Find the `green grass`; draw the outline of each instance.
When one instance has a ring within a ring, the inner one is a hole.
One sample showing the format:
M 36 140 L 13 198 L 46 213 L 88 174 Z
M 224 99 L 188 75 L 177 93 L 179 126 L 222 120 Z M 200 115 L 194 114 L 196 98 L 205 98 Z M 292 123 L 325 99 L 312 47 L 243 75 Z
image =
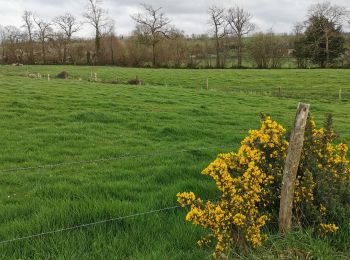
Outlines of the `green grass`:
M 54 75 L 63 70 L 67 70 L 72 78 L 68 80 L 29 79 L 25 77 L 26 68 L 7 67 L 0 67 L 0 133 L 1 139 L 0 170 L 41 165 L 94 160 L 130 155 L 120 159 L 90 163 L 64 165 L 59 167 L 10 172 L 0 172 L 0 241 L 72 226 L 176 205 L 176 192 L 192 190 L 206 198 L 216 197 L 215 187 L 210 180 L 200 174 L 201 170 L 213 160 L 218 153 L 236 149 L 248 130 L 259 126 L 259 112 L 269 113 L 286 127 L 291 127 L 298 100 L 311 102 L 312 111 L 318 122 L 322 122 L 326 113 L 333 113 L 337 130 L 346 141 L 350 140 L 349 124 L 350 100 L 337 101 L 337 91 L 342 87 L 345 98 L 350 89 L 350 70 L 282 70 L 268 71 L 172 70 L 128 69 L 103 67 L 95 69 L 102 80 L 109 81 L 117 74 L 123 82 L 137 75 L 145 81 L 145 87 L 86 82 L 91 72 L 89 67 L 29 67 L 30 71 Z M 0 245 L 0 258 L 7 259 L 202 259 L 210 256 L 210 249 L 199 249 L 195 243 L 204 231 L 184 221 L 186 211 L 181 208 L 169 211 L 103 224 L 72 231 Z M 319 258 L 350 257 L 346 244 L 350 229 L 344 228 L 340 233 L 341 241 L 315 238 L 305 232 L 297 231 L 285 239 L 272 235 L 270 240 L 260 249 L 241 252 L 239 257 L 247 259 L 263 257 L 268 258 L 282 257 L 291 258 L 307 256 Z M 292 93 L 308 93 L 297 99 L 299 94 L 277 97 L 273 92 L 280 86 Z M 211 90 L 201 90 L 202 82 L 210 77 Z
M 295 69 L 261 70 L 217 70 L 153 69 L 118 68 L 114 67 L 86 67 L 64 66 L 28 66 L 18 67 L 4 66 L 0 68 L 0 75 L 17 76 L 24 76 L 28 73 L 40 73 L 46 78 L 48 73 L 52 77 L 63 71 L 68 71 L 71 78 L 76 80 L 79 78 L 86 80 L 90 77 L 92 72 L 97 73 L 98 79 L 105 82 L 109 82 L 113 81 L 117 78 L 120 83 L 127 83 L 128 80 L 138 77 L 143 80 L 146 85 L 161 86 L 196 89 L 198 90 L 207 88 L 207 77 L 210 90 L 219 90 L 229 92 L 241 93 L 268 96 L 282 96 L 288 98 L 302 99 L 307 101 L 322 100 L 329 102 L 337 102 L 340 88 L 342 91 L 342 99 L 345 101 L 350 101 L 350 71 L 345 69 L 326 70 L 322 69 L 300 70 Z

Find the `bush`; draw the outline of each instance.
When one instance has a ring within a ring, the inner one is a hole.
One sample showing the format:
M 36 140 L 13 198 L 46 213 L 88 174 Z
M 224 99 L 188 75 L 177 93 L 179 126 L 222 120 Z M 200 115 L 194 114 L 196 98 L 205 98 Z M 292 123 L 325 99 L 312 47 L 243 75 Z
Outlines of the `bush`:
M 56 78 L 63 79 L 68 79 L 69 75 L 68 72 L 64 71 L 62 72 L 57 75 L 56 74 Z
M 214 257 L 219 258 L 226 257 L 233 246 L 242 248 L 248 245 L 258 247 L 267 239 L 267 235 L 262 233 L 262 228 L 270 222 L 276 223 L 278 219 L 279 205 L 284 165 L 288 146 L 285 129 L 269 117 L 263 117 L 261 129 L 248 131 L 250 135 L 241 142 L 241 148 L 236 153 L 220 154 L 202 173 L 213 178 L 220 193 L 220 200 L 204 202 L 192 192 L 177 194 L 178 202 L 184 207 L 189 205 L 190 209 L 185 219 L 210 230 L 210 234 L 198 241 L 198 245 L 205 245 L 211 242 L 216 242 Z M 343 143 L 336 144 L 337 136 L 333 130 L 331 118 L 327 119 L 325 128 L 317 129 L 315 124 L 310 115 L 305 136 L 305 143 L 297 176 L 294 203 L 294 220 L 304 227 L 312 227 L 323 234 L 336 232 L 341 224 L 341 217 L 349 216 L 350 192 L 350 169 L 347 157 L 348 146 Z

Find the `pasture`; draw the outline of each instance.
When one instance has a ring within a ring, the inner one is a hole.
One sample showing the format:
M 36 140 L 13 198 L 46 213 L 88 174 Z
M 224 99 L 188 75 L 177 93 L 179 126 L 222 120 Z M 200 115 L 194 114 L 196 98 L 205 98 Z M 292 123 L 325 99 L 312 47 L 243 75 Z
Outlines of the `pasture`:
M 287 128 L 291 127 L 298 101 L 311 102 L 311 110 L 318 123 L 322 124 L 326 114 L 332 113 L 338 134 L 346 141 L 350 141 L 350 71 L 344 70 L 193 70 L 137 69 L 102 67 L 44 66 L 17 67 L 3 66 L 0 70 L 0 257 L 4 259 L 201 259 L 209 257 L 211 249 L 196 248 L 195 243 L 204 231 L 184 222 L 185 210 L 177 208 L 34 238 L 1 244 L 4 241 L 73 226 L 176 206 L 176 194 L 180 191 L 191 190 L 205 198 L 215 198 L 216 194 L 214 184 L 200 173 L 218 154 L 236 149 L 248 130 L 259 127 L 259 113 L 267 113 Z M 350 230 L 345 228 L 335 237 L 328 239 L 316 238 L 307 232 L 296 231 L 284 240 L 274 234 L 261 249 L 242 252 L 237 258 L 287 258 L 325 257 L 346 258 L 350 256 L 346 241 L 350 234 Z M 145 82 L 142 86 L 126 85 L 127 81 L 137 76 Z M 61 71 L 67 71 L 71 77 L 66 80 L 52 78 Z M 43 74 L 42 79 L 30 79 L 26 77 L 27 72 Z M 92 72 L 98 75 L 98 82 L 87 82 Z M 342 101 L 337 99 L 342 89 Z M 49 82 L 46 77 L 48 73 L 52 77 Z M 208 78 L 209 90 L 206 84 Z

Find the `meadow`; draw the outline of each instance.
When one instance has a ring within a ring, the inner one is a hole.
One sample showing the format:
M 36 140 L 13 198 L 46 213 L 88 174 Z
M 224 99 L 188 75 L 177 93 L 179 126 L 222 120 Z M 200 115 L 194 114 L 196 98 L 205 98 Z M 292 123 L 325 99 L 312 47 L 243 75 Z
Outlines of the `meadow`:
M 320 125 L 327 114 L 333 113 L 335 126 L 342 139 L 349 142 L 350 82 L 350 70 L 195 70 L 139 69 L 104 67 L 42 66 L 17 67 L 1 66 L 0 72 L 0 258 L 5 259 L 199 259 L 209 258 L 211 250 L 197 247 L 195 243 L 205 231 L 184 221 L 186 210 L 177 208 L 39 237 L 5 243 L 1 242 L 40 233 L 123 216 L 176 206 L 176 194 L 181 191 L 191 190 L 205 198 L 211 199 L 217 196 L 214 184 L 200 173 L 218 154 L 236 149 L 249 130 L 259 127 L 259 113 L 267 113 L 287 128 L 291 128 L 298 101 L 311 102 L 311 112 Z M 300 258 L 350 258 L 347 242 L 350 232 L 349 226 L 331 238 L 313 237 L 310 232 L 297 230 L 282 240 L 272 229 L 270 239 L 261 249 L 237 253 L 237 258 L 244 259 L 277 258 L 289 259 Z M 126 85 L 127 81 L 137 76 L 145 82 L 142 86 Z M 61 71 L 67 71 L 71 77 L 66 80 L 53 78 Z M 27 73 L 42 73 L 42 79 L 26 78 Z M 88 82 L 91 73 L 97 73 L 99 82 Z M 342 89 L 342 101 L 337 97 Z M 46 74 L 50 74 L 51 80 L 47 80 Z M 209 90 L 206 84 L 208 78 Z

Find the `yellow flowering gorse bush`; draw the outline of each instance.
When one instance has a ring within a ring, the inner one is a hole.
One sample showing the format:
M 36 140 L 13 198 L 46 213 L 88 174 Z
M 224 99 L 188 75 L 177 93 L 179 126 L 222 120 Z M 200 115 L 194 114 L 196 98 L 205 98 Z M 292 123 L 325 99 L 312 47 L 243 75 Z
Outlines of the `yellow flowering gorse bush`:
M 233 246 L 243 247 L 247 244 L 257 248 L 267 239 L 267 235 L 263 233 L 262 228 L 272 219 L 276 222 L 279 205 L 279 197 L 283 174 L 283 169 L 288 147 L 288 143 L 286 139 L 286 130 L 279 124 L 268 117 L 263 117 L 261 129 L 249 131 L 249 136 L 242 141 L 240 149 L 236 153 L 220 154 L 202 173 L 213 178 L 220 193 L 218 201 L 203 201 L 192 192 L 177 193 L 178 201 L 184 208 L 188 206 L 190 210 L 186 216 L 186 220 L 210 230 L 210 234 L 197 242 L 201 247 L 215 241 L 214 258 L 225 258 Z M 347 158 L 347 146 L 342 143 L 337 145 L 332 143 L 336 136 L 333 131 L 322 128 L 317 130 L 314 121 L 309 120 L 305 143 L 297 178 L 294 202 L 296 206 L 295 216 L 300 221 L 304 221 L 299 215 L 305 216 L 305 214 L 299 214 L 305 206 L 314 208 L 318 213 L 321 219 L 317 219 L 318 225 L 326 232 L 336 232 L 338 228 L 334 223 L 326 224 L 321 222 L 327 217 L 327 202 L 320 200 L 316 191 L 324 178 L 326 176 L 334 182 L 348 183 L 350 174 L 349 165 Z M 317 168 L 317 175 L 322 174 L 322 178 L 316 175 Z

